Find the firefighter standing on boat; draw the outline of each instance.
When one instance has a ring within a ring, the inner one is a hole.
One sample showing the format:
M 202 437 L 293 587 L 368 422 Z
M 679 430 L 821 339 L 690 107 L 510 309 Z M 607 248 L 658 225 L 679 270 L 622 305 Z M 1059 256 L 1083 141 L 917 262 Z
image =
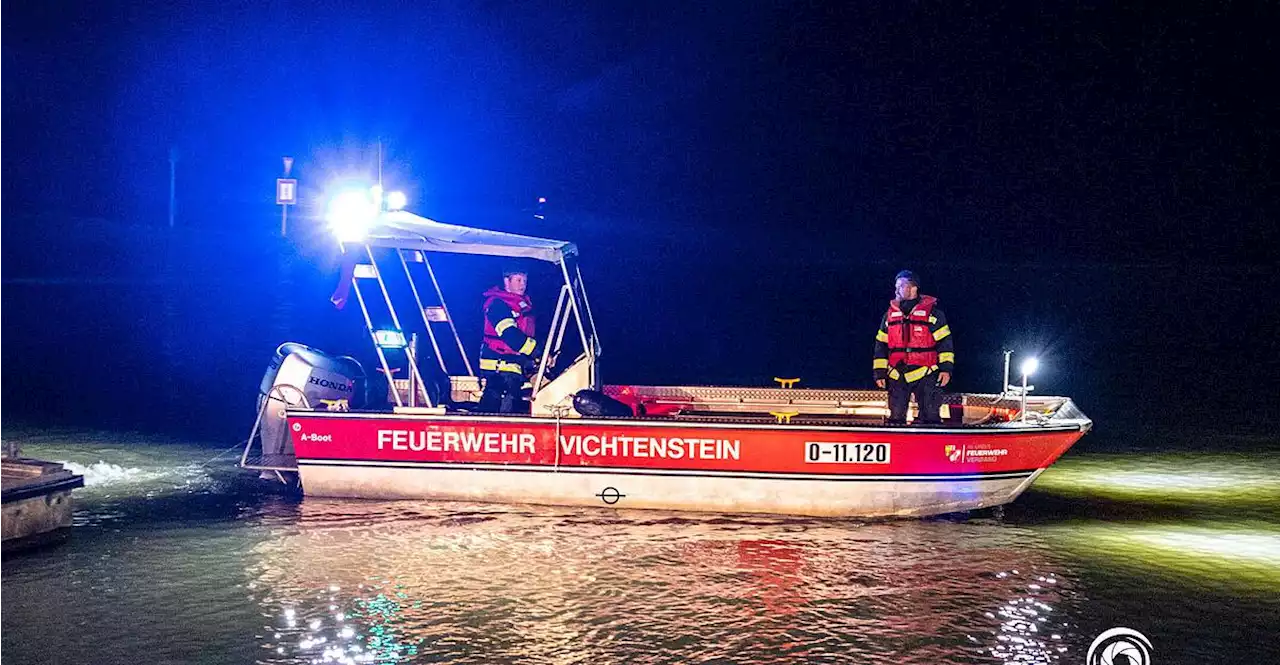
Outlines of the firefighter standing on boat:
M 953 339 L 945 317 L 935 297 L 919 294 L 919 280 L 913 272 L 903 270 L 895 278 L 895 299 L 891 301 L 876 336 L 873 359 L 873 370 L 877 386 L 888 390 L 889 424 L 905 424 L 910 397 L 913 393 L 918 403 L 920 424 L 940 424 L 941 388 L 949 383 L 954 365 Z
M 522 400 L 522 389 L 526 376 L 533 374 L 535 354 L 541 351 L 535 337 L 536 327 L 532 301 L 526 293 L 528 275 L 522 268 L 512 266 L 503 271 L 503 285 L 493 287 L 484 293 L 484 335 L 479 364 L 482 377 L 486 379 L 484 391 L 478 407 L 480 412 L 509 413 L 517 411 L 516 404 Z

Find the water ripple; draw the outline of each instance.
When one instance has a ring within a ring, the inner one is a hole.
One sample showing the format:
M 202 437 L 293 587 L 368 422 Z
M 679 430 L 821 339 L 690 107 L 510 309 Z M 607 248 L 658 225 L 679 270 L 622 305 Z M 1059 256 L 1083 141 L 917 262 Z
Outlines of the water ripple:
M 398 663 L 402 662 L 665 663 L 1079 663 L 1093 635 L 1127 623 L 1152 635 L 1163 658 L 1193 662 L 1263 661 L 1280 599 L 1274 456 L 1107 456 L 1061 461 L 1041 486 L 1004 511 L 959 518 L 880 522 L 445 503 L 331 501 L 271 494 L 208 460 L 217 449 L 115 436 L 73 445 L 48 436 L 33 441 L 33 453 L 83 466 L 92 482 L 76 494 L 76 529 L 68 544 L 5 562 L 2 645 L 13 662 Z
M 262 647 L 282 662 L 310 662 L 319 644 L 305 621 L 336 608 L 356 627 L 342 644 L 346 654 L 373 653 L 376 663 L 412 657 L 453 662 L 724 662 L 861 661 L 892 663 L 990 662 L 1006 653 L 1025 662 L 1054 662 L 1076 635 L 1051 646 L 1029 627 L 1064 601 L 1065 585 L 1028 585 L 1055 572 L 1054 557 L 1016 526 L 993 532 L 950 522 L 846 523 L 776 519 L 674 516 L 545 508 L 304 501 L 294 530 L 258 544 L 251 557 L 256 599 L 278 623 Z M 1026 610 L 1043 616 L 997 614 L 1024 598 Z M 327 624 L 331 644 L 338 626 Z M 288 626 L 287 611 L 300 618 Z

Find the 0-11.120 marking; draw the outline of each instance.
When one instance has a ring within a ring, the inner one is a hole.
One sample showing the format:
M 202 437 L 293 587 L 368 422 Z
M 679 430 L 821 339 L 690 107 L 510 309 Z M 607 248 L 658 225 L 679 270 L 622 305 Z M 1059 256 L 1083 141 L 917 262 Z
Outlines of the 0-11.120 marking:
M 806 442 L 805 462 L 810 463 L 845 463 L 868 464 L 888 464 L 890 460 L 890 443 L 838 443 Z

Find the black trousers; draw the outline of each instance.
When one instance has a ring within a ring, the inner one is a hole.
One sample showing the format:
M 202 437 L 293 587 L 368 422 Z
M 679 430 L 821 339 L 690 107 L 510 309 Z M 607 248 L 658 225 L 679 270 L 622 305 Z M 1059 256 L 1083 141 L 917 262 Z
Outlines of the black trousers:
M 478 411 L 486 413 L 528 413 L 528 405 L 522 402 L 522 387 L 525 380 L 523 374 L 503 371 L 485 371 L 481 374 L 486 380 L 485 387 L 480 401 L 477 407 Z
M 911 394 L 915 394 L 919 410 L 918 424 L 941 424 L 940 410 L 942 399 L 942 392 L 938 384 L 938 373 L 934 372 L 913 383 L 909 383 L 902 379 L 895 380 L 891 379 L 887 380 L 888 402 L 890 413 L 887 424 L 905 424 Z

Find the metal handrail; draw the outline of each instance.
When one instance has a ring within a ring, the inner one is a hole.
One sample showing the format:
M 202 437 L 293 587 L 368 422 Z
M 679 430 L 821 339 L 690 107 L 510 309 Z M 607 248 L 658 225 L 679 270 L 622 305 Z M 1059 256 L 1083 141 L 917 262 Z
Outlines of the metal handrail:
M 566 262 L 562 257 L 560 264 L 566 285 L 570 285 L 569 296 L 569 304 L 576 313 L 578 309 L 577 298 L 575 291 L 572 287 L 573 282 L 568 271 Z M 579 331 L 583 349 L 589 351 L 591 347 L 583 323 L 581 314 L 577 314 L 574 318 L 576 324 Z
M 427 316 L 417 287 L 404 256 L 404 252 L 413 251 L 417 255 L 422 256 L 424 263 L 426 259 L 424 254 L 417 250 L 397 250 L 397 255 L 403 268 L 411 289 L 416 305 L 436 356 L 441 371 L 447 375 L 448 373 L 442 354 Z
M 445 300 L 432 266 L 425 252 L 423 252 L 423 262 L 426 267 L 441 305 L 444 310 L 461 357 L 466 368 L 469 376 L 476 376 L 475 372 L 472 367 L 452 316 L 449 311 Z
M 290 401 L 285 395 L 282 389 L 287 388 L 294 391 L 300 400 L 303 407 L 308 409 L 312 408 L 304 392 L 297 387 L 290 384 L 279 384 L 274 386 L 265 394 L 266 398 L 260 408 L 242 454 L 239 466 L 244 467 L 247 463 L 249 453 L 256 437 L 260 440 L 260 431 L 263 417 L 268 406 L 270 406 L 273 399 L 277 399 L 287 407 L 292 406 Z M 265 456 L 265 447 L 260 444 Z M 285 432 L 287 436 L 287 428 Z
M 365 244 L 365 251 L 374 270 L 374 275 L 392 320 L 395 329 L 403 334 L 403 328 L 391 298 L 381 271 L 377 264 L 371 245 Z M 421 392 L 424 402 L 430 406 L 434 406 L 427 392 L 425 383 L 417 366 L 416 352 L 411 347 L 405 346 L 405 352 L 409 366 L 408 376 L 411 386 L 411 401 L 414 394 L 418 392 L 414 386 L 416 378 L 416 387 L 421 388 Z M 387 366 L 387 377 L 398 407 L 404 406 L 394 385 L 394 380 Z M 374 338 L 375 346 L 377 346 L 376 336 L 370 324 L 370 333 Z
M 567 317 L 567 311 L 562 310 L 570 286 L 564 285 L 560 290 L 551 322 L 548 331 L 547 342 L 544 346 L 542 359 L 537 372 L 533 379 L 531 386 L 532 395 L 536 395 L 541 388 L 547 371 L 547 363 L 552 348 L 556 330 L 561 324 L 562 314 Z M 554 347 L 559 349 L 559 341 Z

